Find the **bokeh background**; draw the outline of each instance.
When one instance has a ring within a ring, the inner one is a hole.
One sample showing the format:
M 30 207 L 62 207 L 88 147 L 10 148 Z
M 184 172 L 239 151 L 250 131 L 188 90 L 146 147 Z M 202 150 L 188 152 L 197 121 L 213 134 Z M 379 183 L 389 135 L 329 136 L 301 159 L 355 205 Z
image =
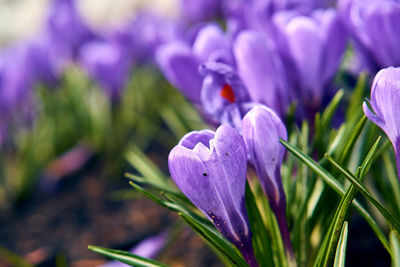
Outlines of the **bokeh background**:
M 0 102 L 1 139 L 0 152 L 0 266 L 98 266 L 107 263 L 107 259 L 88 250 L 89 244 L 119 249 L 128 250 L 147 238 L 161 233 L 167 229 L 173 233 L 171 238 L 179 242 L 170 242 L 161 253 L 161 260 L 173 266 L 184 266 L 188 261 L 193 266 L 221 266 L 217 259 L 201 240 L 182 224 L 176 224 L 176 216 L 132 190 L 123 174 L 136 171 L 131 163 L 149 159 L 167 173 L 166 162 L 168 151 L 186 131 L 203 125 L 195 110 L 178 92 L 169 85 L 153 66 L 151 60 L 132 60 L 124 73 L 124 83 L 118 85 L 119 95 L 113 98 L 99 81 L 90 76 L 79 55 L 68 55 L 60 72 L 50 78 L 50 83 L 44 79 L 30 79 L 38 76 L 34 70 L 42 68 L 44 62 L 35 62 L 30 49 L 50 36 L 63 45 L 65 33 L 58 28 L 52 33 L 48 33 L 59 26 L 49 26 L 51 19 L 58 25 L 79 21 L 71 33 L 73 37 L 83 24 L 96 35 L 94 43 L 104 45 L 113 33 L 135 23 L 136 19 L 144 14 L 171 21 L 182 16 L 178 0 L 128 0 L 100 1 L 94 0 L 66 1 L 75 3 L 73 13 L 79 15 L 78 19 L 69 17 L 68 4 L 57 8 L 57 0 L 0 0 L 0 82 L 3 86 L 0 93 L 4 100 Z M 136 30 L 151 40 L 159 34 L 153 27 L 142 29 L 140 25 Z M 56 45 L 45 42 L 44 46 L 38 46 L 46 52 L 37 56 L 50 55 Z M 105 49 L 95 53 L 110 55 L 112 61 L 115 50 Z M 55 52 L 56 58 L 62 54 L 62 49 Z M 176 114 L 185 114 L 185 118 L 181 118 Z M 81 42 L 79 49 L 86 45 Z

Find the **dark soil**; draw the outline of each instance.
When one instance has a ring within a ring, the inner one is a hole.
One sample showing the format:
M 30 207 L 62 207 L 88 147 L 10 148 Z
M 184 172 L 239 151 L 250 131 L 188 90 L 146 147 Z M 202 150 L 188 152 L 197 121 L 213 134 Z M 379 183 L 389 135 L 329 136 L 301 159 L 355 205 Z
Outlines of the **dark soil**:
M 97 266 L 105 263 L 107 259 L 87 249 L 89 244 L 105 247 L 128 250 L 145 238 L 160 232 L 173 223 L 177 218 L 175 214 L 159 206 L 148 199 L 141 198 L 133 198 L 125 200 L 115 200 L 109 196 L 117 190 L 130 188 L 127 179 L 122 178 L 118 181 L 106 179 L 96 174 L 95 167 L 63 180 L 53 192 L 41 193 L 36 192 L 29 200 L 15 208 L 0 214 L 0 245 L 13 252 L 35 265 L 42 266 L 55 266 L 56 262 L 65 261 L 67 266 Z M 162 253 L 159 259 L 165 263 L 174 266 L 223 266 L 211 250 L 189 229 L 184 228 L 175 240 Z M 10 266 L 5 260 L 0 258 L 0 266 Z

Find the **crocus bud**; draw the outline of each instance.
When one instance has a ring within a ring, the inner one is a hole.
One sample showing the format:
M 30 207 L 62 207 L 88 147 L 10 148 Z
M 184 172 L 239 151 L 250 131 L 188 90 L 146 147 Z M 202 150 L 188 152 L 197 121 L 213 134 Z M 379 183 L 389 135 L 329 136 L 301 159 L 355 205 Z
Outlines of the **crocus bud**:
M 173 148 L 169 155 L 168 165 L 172 178 L 179 188 L 189 199 L 196 206 L 213 222 L 219 232 L 239 249 L 250 266 L 257 266 L 252 249 L 251 235 L 245 203 L 245 190 L 247 163 L 246 148 L 243 140 L 238 131 L 227 125 L 221 125 L 216 132 L 208 130 L 190 132 L 183 137 L 177 146 Z
M 275 214 L 280 227 L 284 243 L 289 253 L 293 257 L 289 233 L 287 228 L 286 215 L 286 200 L 281 179 L 280 168 L 284 157 L 285 149 L 279 142 L 279 138 L 287 139 L 287 134 L 286 129 L 283 123 L 275 112 L 269 108 L 262 105 L 257 105 L 246 114 L 243 120 L 243 128 L 242 133 L 246 146 L 250 164 L 254 167 L 264 192 L 267 196 L 271 207 Z
M 380 127 L 384 131 L 391 141 L 394 148 L 396 158 L 397 168 L 400 178 L 400 134 L 399 136 L 400 128 L 400 68 L 389 67 L 391 68 L 383 69 L 377 73 L 373 82 L 371 90 L 371 100 L 369 101 L 370 107 L 364 102 L 363 107 L 365 115 L 374 123 Z
M 309 16 L 301 15 L 295 12 L 281 12 L 275 15 L 274 22 L 276 29 L 277 38 L 281 56 L 286 59 L 285 64 L 288 73 L 290 73 L 293 84 L 291 84 L 291 94 L 298 99 L 298 103 L 305 103 L 308 112 L 313 111 L 310 115 L 314 117 L 314 112 L 320 108 L 322 101 L 328 90 L 332 88 L 332 81 L 338 70 L 346 45 L 346 33 L 339 20 L 337 13 L 333 8 L 327 10 L 317 10 L 311 13 Z
M 239 75 L 245 84 L 247 88 L 252 101 L 268 105 L 281 115 L 283 116 L 288 106 L 287 85 L 285 81 L 285 75 L 282 63 L 273 44 L 267 40 L 261 35 L 253 31 L 244 31 L 237 36 L 234 45 L 234 53 L 237 65 Z

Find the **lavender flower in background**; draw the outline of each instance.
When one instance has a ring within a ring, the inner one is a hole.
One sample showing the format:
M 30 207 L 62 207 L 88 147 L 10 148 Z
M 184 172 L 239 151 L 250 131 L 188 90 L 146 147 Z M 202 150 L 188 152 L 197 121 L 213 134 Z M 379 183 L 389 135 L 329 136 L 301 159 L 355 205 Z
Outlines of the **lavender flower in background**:
M 126 56 L 120 48 L 120 47 L 115 44 L 103 41 L 104 42 L 93 42 L 89 43 L 82 48 L 80 54 L 82 67 L 84 67 L 92 79 L 98 82 L 113 102 L 116 103 L 119 99 L 127 81 L 128 81 L 132 63 L 130 58 Z
M 75 0 L 53 0 L 48 19 L 47 26 L 47 31 L 55 44 L 60 46 L 70 53 L 72 57 L 76 56 L 80 47 L 86 42 L 95 38 L 95 35 L 83 20 L 78 11 Z
M 216 18 L 220 14 L 221 10 L 221 0 L 195 0 L 197 1 L 189 0 L 180 0 L 181 11 L 186 20 L 193 22 L 201 22 L 205 21 L 209 19 Z
M 392 143 L 396 157 L 397 169 L 400 178 L 400 137 L 399 133 L 400 125 L 400 68 L 395 68 L 391 67 L 389 68 L 380 70 L 374 79 L 371 90 L 371 100 L 363 103 L 363 109 L 365 114 L 368 118 L 370 120 L 381 128 L 386 134 Z
M 153 259 L 156 257 L 169 241 L 170 237 L 169 236 L 169 232 L 166 230 L 158 234 L 147 238 L 138 243 L 137 245 L 130 250 L 130 252 L 136 255 L 140 256 L 144 258 Z M 101 266 L 104 267 L 122 267 L 129 266 L 129 265 L 116 261 L 112 261 L 108 263 Z
M 287 87 L 283 65 L 274 46 L 270 41 L 266 39 L 260 34 L 254 31 L 243 31 L 236 39 L 234 45 L 234 53 L 237 64 L 238 73 L 246 86 L 252 101 L 264 104 L 270 107 L 280 115 L 284 116 L 289 103 L 289 99 L 287 91 Z
M 109 34 L 109 39 L 119 45 L 123 49 L 126 56 L 131 58 L 136 63 L 153 63 L 155 51 L 157 47 L 170 41 L 177 40 L 183 40 L 183 32 L 184 26 L 182 22 L 174 19 L 171 19 L 147 12 L 139 12 L 132 21 L 130 21 L 121 27 L 116 29 Z
M 36 82 L 42 82 L 49 86 L 53 86 L 59 81 L 64 70 L 70 59 L 68 53 L 53 42 L 49 36 L 43 34 L 34 40 L 27 43 L 27 52 L 29 59 L 30 64 L 30 68 L 32 69 L 34 78 Z
M 213 223 L 221 234 L 238 248 L 250 266 L 257 266 L 252 247 L 251 234 L 245 204 L 245 191 L 247 162 L 246 147 L 238 131 L 227 125 L 221 125 L 216 132 L 208 130 L 187 133 L 181 140 L 170 152 L 168 162 L 170 172 L 174 181 L 180 189 Z
M 290 78 L 291 96 L 300 103 L 304 103 L 309 116 L 313 117 L 315 112 L 321 107 L 322 101 L 329 89 L 333 89 L 332 81 L 336 74 L 345 50 L 346 42 L 346 33 L 340 22 L 337 13 L 333 8 L 326 10 L 317 10 L 313 12 L 308 16 L 300 15 L 294 11 L 277 13 L 274 17 L 274 23 L 276 27 L 276 38 L 280 53 L 285 64 L 286 72 L 291 75 Z
M 280 171 L 285 151 L 285 148 L 280 144 L 279 139 L 287 139 L 287 134 L 285 126 L 276 113 L 268 107 L 261 105 L 257 105 L 246 114 L 243 120 L 243 129 L 242 133 L 244 141 L 246 145 L 249 162 L 254 167 L 264 192 L 268 198 L 271 207 L 276 216 L 281 232 L 284 243 L 289 255 L 293 258 L 294 256 L 287 224 L 286 219 L 286 198 L 282 183 Z
M 214 61 L 229 62 L 233 59 L 229 49 L 229 43 L 227 38 L 219 27 L 214 24 L 209 24 L 200 29 L 196 37 L 192 46 L 186 42 L 177 40 L 170 42 L 159 47 L 156 52 L 156 59 L 161 70 L 172 85 L 179 89 L 189 100 L 197 104 L 201 103 L 201 95 L 202 79 L 199 70 L 200 64 L 206 61 Z
M 34 83 L 34 70 L 30 60 L 30 53 L 26 46 L 21 45 L 20 47 L 15 47 L 11 50 L 2 55 L 4 55 L 3 71 L 1 80 L 0 95 L 0 112 L 3 118 L 9 118 L 12 116 L 16 117 L 16 113 L 27 112 L 27 116 L 28 118 L 33 116 L 33 111 L 29 111 L 33 100 L 32 97 L 32 91 Z
M 379 69 L 391 66 L 400 66 L 400 2 L 396 0 L 341 0 L 338 5 L 343 21 L 351 35 L 353 39 L 356 56 L 358 60 L 358 71 L 367 70 L 372 73 L 376 73 Z
M 201 69 L 201 73 L 203 77 L 203 84 L 201 92 L 202 107 L 204 111 L 209 117 L 213 121 L 218 125 L 226 123 L 240 131 L 241 131 L 241 122 L 243 117 L 253 104 L 252 104 L 246 88 L 239 77 L 234 72 L 228 64 L 213 62 L 202 64 Z

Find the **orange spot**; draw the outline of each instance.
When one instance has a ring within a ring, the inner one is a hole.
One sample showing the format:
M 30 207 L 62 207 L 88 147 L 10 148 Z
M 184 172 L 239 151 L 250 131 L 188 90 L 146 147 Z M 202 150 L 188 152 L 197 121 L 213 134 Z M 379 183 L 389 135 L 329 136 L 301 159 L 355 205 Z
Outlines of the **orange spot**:
M 227 100 L 231 103 L 234 103 L 235 101 L 235 96 L 232 88 L 229 84 L 225 84 L 222 88 L 220 93 L 221 97 L 225 98 Z

